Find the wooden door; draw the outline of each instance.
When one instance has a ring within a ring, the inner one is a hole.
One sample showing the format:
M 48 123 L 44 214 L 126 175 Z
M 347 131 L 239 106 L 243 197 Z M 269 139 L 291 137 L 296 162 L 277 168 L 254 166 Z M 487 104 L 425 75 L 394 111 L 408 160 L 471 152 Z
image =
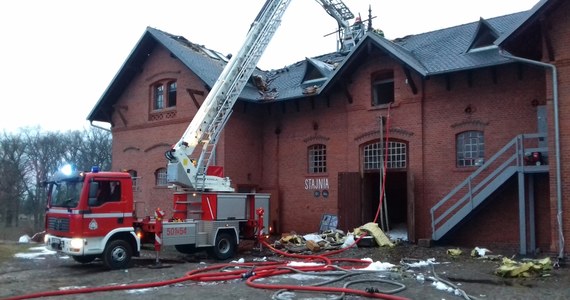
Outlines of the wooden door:
M 359 172 L 343 172 L 339 173 L 338 182 L 339 191 L 338 195 L 338 210 L 339 224 L 338 228 L 346 232 L 349 231 L 353 231 L 353 229 L 362 225 L 361 214 L 362 207 L 361 196 L 361 177 Z

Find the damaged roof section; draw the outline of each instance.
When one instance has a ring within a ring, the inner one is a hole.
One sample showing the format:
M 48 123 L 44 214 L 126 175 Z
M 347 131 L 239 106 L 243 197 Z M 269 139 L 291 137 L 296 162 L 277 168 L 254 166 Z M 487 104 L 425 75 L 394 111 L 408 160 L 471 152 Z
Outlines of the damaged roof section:
M 457 26 L 425 33 L 389 40 L 374 31 L 369 31 L 350 53 L 335 52 L 303 60 L 280 69 L 267 71 L 256 69 L 238 100 L 252 102 L 267 102 L 291 100 L 321 94 L 347 73 L 353 72 L 360 64 L 365 63 L 371 48 L 377 49 L 389 56 L 408 70 L 425 77 L 502 64 L 511 62 L 511 60 L 498 54 L 498 48 L 493 46 L 503 35 L 512 33 L 529 15 L 532 11 L 526 11 Z M 141 69 L 149 54 L 158 46 L 165 47 L 172 55 L 178 59 L 208 87 L 212 87 L 228 62 L 229 57 L 200 45 L 193 43 L 181 36 L 173 35 L 148 26 L 143 35 L 96 105 L 86 119 L 93 121 L 110 122 L 114 104 L 118 101 L 124 89 Z

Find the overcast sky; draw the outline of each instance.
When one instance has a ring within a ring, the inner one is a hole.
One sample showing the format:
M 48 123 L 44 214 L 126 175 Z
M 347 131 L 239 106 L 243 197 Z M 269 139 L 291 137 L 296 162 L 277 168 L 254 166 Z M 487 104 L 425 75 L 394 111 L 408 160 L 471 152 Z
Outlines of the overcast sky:
M 44 130 L 70 130 L 88 127 L 87 117 L 148 26 L 185 37 L 189 40 L 225 54 L 235 53 L 240 49 L 250 25 L 265 1 L 261 0 L 164 0 L 160 1 L 138 0 L 10 0 L 0 2 L 0 35 L 2 42 L 0 57 L 0 78 L 3 84 L 0 114 L 0 130 L 14 131 L 24 127 L 40 126 Z M 373 27 L 383 30 L 387 38 L 391 39 L 477 21 L 481 17 L 486 19 L 530 9 L 540 0 L 343 0 L 353 14 L 367 18 L 369 5 L 372 9 Z M 308 57 L 336 51 L 336 35 L 324 36 L 338 29 L 335 21 L 313 0 L 293 0 L 285 13 L 282 23 L 261 59 L 259 67 L 266 70 L 280 68 Z

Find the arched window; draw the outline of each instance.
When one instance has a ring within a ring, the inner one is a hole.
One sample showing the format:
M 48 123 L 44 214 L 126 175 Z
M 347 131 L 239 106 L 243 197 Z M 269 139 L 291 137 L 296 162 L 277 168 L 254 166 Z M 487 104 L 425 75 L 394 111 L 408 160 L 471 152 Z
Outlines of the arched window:
M 326 173 L 327 169 L 326 168 L 326 145 L 322 144 L 316 144 L 308 147 L 308 173 Z
M 483 164 L 484 160 L 484 137 L 482 131 L 467 131 L 459 133 L 456 137 L 456 159 L 458 167 L 466 167 L 479 166 Z
M 376 142 L 363 146 L 363 168 L 365 171 L 380 170 L 383 159 L 386 149 L 384 149 L 385 143 L 381 145 L 380 142 Z M 406 143 L 395 141 L 388 141 L 387 169 L 403 169 L 407 167 L 407 147 Z
M 176 81 L 168 80 L 156 82 L 152 85 L 152 110 L 161 110 L 166 108 L 175 107 L 177 100 L 177 85 Z
M 158 186 L 166 186 L 167 184 L 167 169 L 165 168 L 160 168 L 155 171 L 155 185 Z

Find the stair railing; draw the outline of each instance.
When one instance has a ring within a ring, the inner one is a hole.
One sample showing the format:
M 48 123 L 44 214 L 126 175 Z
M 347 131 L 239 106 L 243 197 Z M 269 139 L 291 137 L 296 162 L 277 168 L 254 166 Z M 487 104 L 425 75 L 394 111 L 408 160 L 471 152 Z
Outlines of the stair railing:
M 498 188 L 513 174 L 518 171 L 524 171 L 525 165 L 525 158 L 529 153 L 536 152 L 540 152 L 545 159 L 548 149 L 547 147 L 537 147 L 543 141 L 547 138 L 545 133 L 533 133 L 531 134 L 522 134 L 517 136 L 508 143 L 462 182 L 454 188 L 445 197 L 432 207 L 430 211 L 432 223 L 432 240 L 438 240 L 462 219 L 480 204 L 494 191 Z

